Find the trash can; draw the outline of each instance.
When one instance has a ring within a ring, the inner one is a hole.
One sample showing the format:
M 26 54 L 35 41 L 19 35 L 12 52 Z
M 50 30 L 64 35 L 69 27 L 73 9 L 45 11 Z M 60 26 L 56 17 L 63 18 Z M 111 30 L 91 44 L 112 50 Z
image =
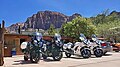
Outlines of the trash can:
M 14 47 L 11 52 L 12 57 L 13 56 L 16 55 L 16 51 Z

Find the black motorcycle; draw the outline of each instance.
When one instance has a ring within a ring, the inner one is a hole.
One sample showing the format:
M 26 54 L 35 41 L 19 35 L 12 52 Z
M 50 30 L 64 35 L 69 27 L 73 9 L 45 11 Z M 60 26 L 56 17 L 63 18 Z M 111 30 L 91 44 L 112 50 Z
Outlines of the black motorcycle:
M 60 61 L 63 56 L 62 50 L 62 46 L 61 37 L 59 34 L 56 34 L 53 38 L 52 36 L 52 41 L 46 41 L 45 45 L 44 43 L 42 48 L 41 52 L 42 50 L 42 56 L 44 60 L 46 60 L 48 56 L 49 57 L 54 57 L 52 58 L 56 61 Z
M 34 33 L 34 35 L 30 37 L 32 37 L 32 38 L 30 42 L 23 42 L 21 45 L 22 52 L 24 53 L 24 59 L 26 62 L 29 58 L 31 62 L 34 63 L 38 63 L 40 59 L 41 49 L 43 44 L 42 35 L 41 33 Z

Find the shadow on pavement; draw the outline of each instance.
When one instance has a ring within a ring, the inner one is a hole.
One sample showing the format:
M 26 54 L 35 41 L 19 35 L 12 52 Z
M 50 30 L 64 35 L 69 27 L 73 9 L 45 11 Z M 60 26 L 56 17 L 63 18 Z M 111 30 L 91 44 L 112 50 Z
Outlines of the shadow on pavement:
M 93 56 L 90 58 L 100 58 L 102 57 L 97 57 Z
M 111 56 L 113 54 L 104 54 L 106 55 L 102 55 L 105 56 Z
M 57 62 L 57 61 L 55 61 L 53 59 L 50 59 L 49 58 L 44 60 L 42 58 L 38 63 L 33 63 L 29 60 L 28 61 L 24 61 L 24 60 L 18 60 L 18 61 L 14 61 L 14 63 L 12 65 L 22 65 L 22 64 L 38 64 L 40 61 L 45 61 L 45 62 Z M 59 62 L 59 61 L 58 61 Z
M 86 58 L 80 57 L 69 57 L 72 59 L 84 59 Z M 68 57 L 64 57 L 62 58 L 66 58 Z
M 16 62 L 11 65 L 16 65 L 27 64 L 38 64 L 36 63 L 31 63 L 31 61 L 30 60 L 26 61 L 22 60 L 17 60 L 19 61 L 13 61 Z
M 89 59 L 89 58 L 77 57 L 71 57 L 69 58 L 76 59 Z M 92 58 L 100 58 L 102 57 L 97 57 L 93 55 L 94 56 L 89 57 Z M 62 58 L 66 58 L 68 57 L 64 57 Z
M 46 59 L 45 59 L 42 61 L 49 62 L 58 62 L 52 59 L 48 58 Z

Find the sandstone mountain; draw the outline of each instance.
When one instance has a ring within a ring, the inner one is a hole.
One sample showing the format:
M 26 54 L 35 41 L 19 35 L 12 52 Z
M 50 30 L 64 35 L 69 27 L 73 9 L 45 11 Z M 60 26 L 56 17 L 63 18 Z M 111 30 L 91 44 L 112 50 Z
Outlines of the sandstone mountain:
M 120 19 L 120 12 L 114 11 L 113 10 L 110 14 L 110 15 L 115 16 L 115 17 Z
M 33 16 L 27 18 L 26 22 L 22 23 L 18 23 L 14 24 L 7 28 L 9 31 L 14 31 L 18 29 L 18 25 L 21 25 L 22 29 L 26 29 L 30 28 L 37 29 L 41 29 L 45 30 L 49 29 L 51 23 L 52 24 L 56 27 L 54 28 L 60 28 L 62 24 L 70 21 L 75 18 L 82 15 L 79 15 L 81 14 L 76 13 L 71 16 L 67 16 L 63 14 L 58 12 L 48 11 L 40 11 L 36 14 L 31 15 Z

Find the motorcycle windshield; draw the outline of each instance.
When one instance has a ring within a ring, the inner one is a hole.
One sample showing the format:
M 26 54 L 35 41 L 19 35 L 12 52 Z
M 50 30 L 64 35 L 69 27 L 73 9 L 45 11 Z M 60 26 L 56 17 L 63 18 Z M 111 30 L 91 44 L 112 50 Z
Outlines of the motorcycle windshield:
M 94 34 L 92 34 L 92 38 L 96 38 L 98 37 Z
M 99 45 L 103 42 L 100 40 L 98 40 L 95 42 Z
M 61 38 L 60 34 L 55 34 L 55 36 L 59 42 L 61 39 Z
M 62 38 L 57 38 L 58 41 L 62 40 L 60 39 Z
M 37 41 L 40 41 L 42 39 L 42 35 L 38 35 L 40 36 L 36 36 Z
M 93 34 L 92 35 L 92 40 L 95 41 L 97 40 L 97 36 Z
M 80 39 L 82 41 L 84 41 L 86 38 L 84 34 L 80 34 L 79 40 Z
M 86 39 L 86 40 L 83 41 L 84 43 L 88 45 L 92 43 L 90 41 Z

